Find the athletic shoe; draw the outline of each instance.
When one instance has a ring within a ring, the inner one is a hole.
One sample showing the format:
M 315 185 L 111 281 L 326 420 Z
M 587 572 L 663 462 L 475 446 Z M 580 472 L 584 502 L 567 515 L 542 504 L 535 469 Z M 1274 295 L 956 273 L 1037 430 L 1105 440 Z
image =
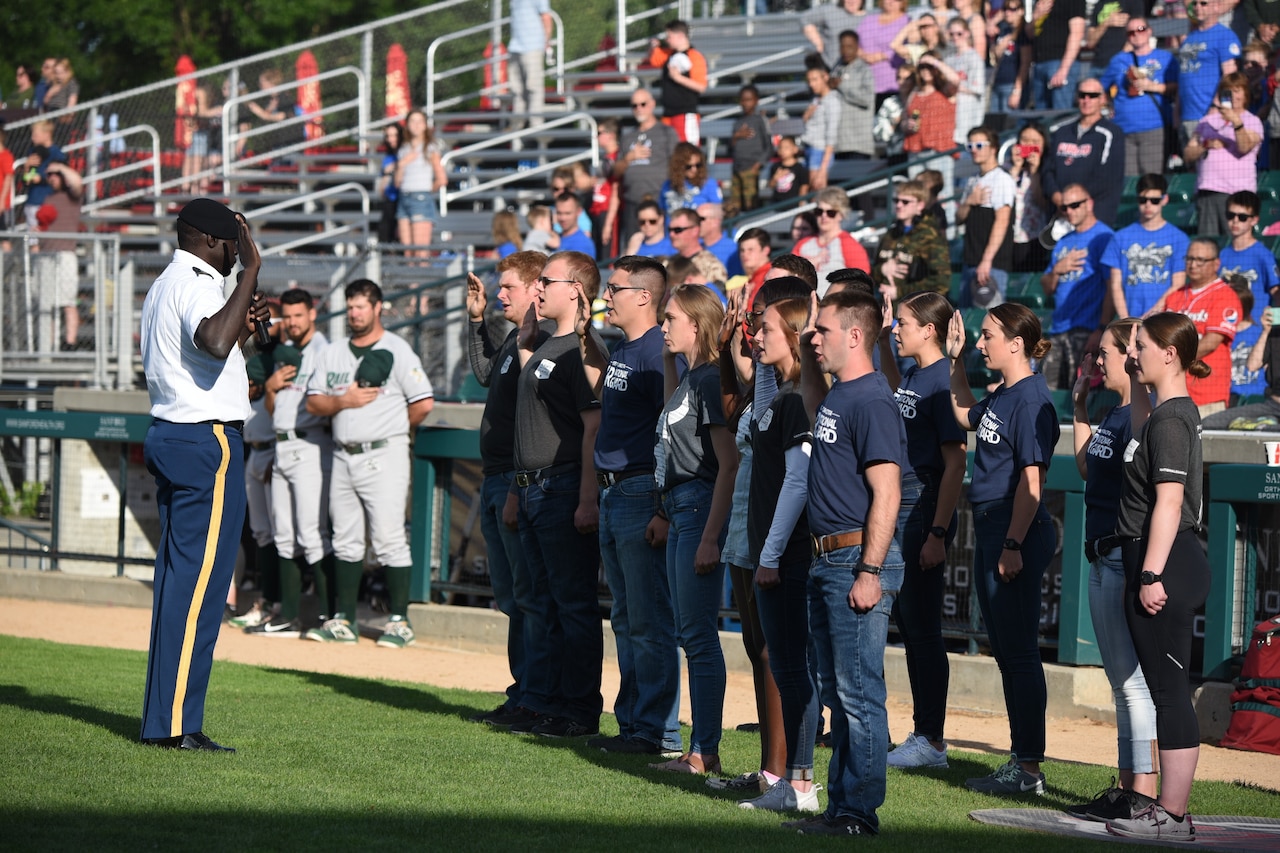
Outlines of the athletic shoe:
M 383 633 L 376 642 L 377 647 L 402 648 L 415 644 L 416 640 L 414 632 L 408 620 L 402 616 L 391 616 L 384 627 Z
M 326 643 L 353 644 L 358 643 L 358 635 L 353 629 L 351 623 L 341 614 L 337 614 L 333 618 L 326 620 L 320 628 L 312 628 L 306 632 L 305 639 Z
M 255 636 L 264 636 L 297 639 L 302 635 L 301 622 L 296 619 L 290 620 L 279 617 L 275 617 L 244 629 L 244 633 Z
M 664 751 L 658 744 L 639 738 L 625 738 L 620 735 L 609 737 L 595 737 L 588 740 L 586 745 L 590 748 L 595 748 L 607 753 L 643 755 L 663 755 Z
M 510 728 L 514 726 L 530 723 L 530 727 L 542 718 L 533 711 L 520 706 L 500 713 L 491 713 L 483 722 L 496 728 Z
M 592 725 L 582 724 L 565 717 L 551 717 L 530 729 L 531 733 L 544 737 L 553 738 L 574 738 L 595 735 L 599 733 L 598 725 Z
M 480 712 L 467 718 L 468 722 L 483 723 L 489 724 L 494 719 L 505 714 L 509 711 L 504 703 L 491 710 Z
M 1102 792 L 1092 802 L 1066 807 L 1065 812 L 1074 817 L 1104 823 L 1119 819 L 1128 819 L 1155 801 L 1144 795 L 1114 787 L 1115 777 L 1112 777 L 1112 786 Z
M 1120 818 L 1107 823 L 1106 828 L 1113 835 L 1146 839 L 1161 842 L 1190 842 L 1195 840 L 1195 830 L 1190 814 L 1185 814 L 1181 820 L 1176 819 L 1157 803 L 1153 802 L 1145 808 L 1137 812 L 1130 818 Z
M 518 709 L 525 711 L 525 718 L 509 725 L 508 729 L 511 733 L 524 734 L 532 733 L 535 728 L 553 719 L 551 715 L 535 713 L 526 709 Z
M 782 827 L 796 830 L 801 835 L 855 836 L 871 836 L 875 834 L 866 824 L 856 818 L 846 815 L 839 816 L 832 818 L 825 815 L 819 815 L 814 819 L 784 823 Z
M 940 750 L 933 747 L 926 737 L 913 733 L 887 755 L 887 766 L 899 768 L 948 768 L 946 745 Z
M 711 777 L 706 780 L 707 786 L 714 790 L 720 790 L 738 793 L 762 793 L 767 789 L 768 785 L 763 775 L 757 772 L 743 773 L 736 778 Z
M 245 613 L 239 616 L 234 616 L 227 621 L 231 626 L 243 629 L 257 626 L 269 620 L 273 612 L 263 600 L 259 600 Z
M 740 808 L 750 810 L 767 810 L 781 812 L 795 811 L 816 813 L 820 811 L 816 785 L 807 792 L 799 792 L 785 779 L 779 779 L 763 795 L 737 803 Z
M 973 791 L 998 796 L 1006 796 L 1033 793 L 1038 796 L 1044 796 L 1044 773 L 1032 774 L 1024 771 L 1012 757 L 1009 762 L 1001 766 L 989 776 L 966 780 L 966 787 Z

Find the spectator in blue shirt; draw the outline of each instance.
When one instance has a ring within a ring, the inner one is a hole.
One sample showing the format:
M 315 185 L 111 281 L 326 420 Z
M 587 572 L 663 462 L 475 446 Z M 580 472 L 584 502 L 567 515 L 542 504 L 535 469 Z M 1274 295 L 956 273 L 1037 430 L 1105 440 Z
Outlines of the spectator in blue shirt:
M 1069 389 L 1073 387 L 1077 371 L 1090 340 L 1113 314 L 1108 283 L 1112 276 L 1103 256 L 1114 239 L 1114 232 L 1095 217 L 1092 197 L 1081 184 L 1070 184 L 1062 192 L 1061 213 L 1075 229 L 1057 242 L 1048 268 L 1042 278 L 1042 287 L 1046 295 L 1056 299 L 1047 338 L 1053 346 L 1039 367 L 1050 389 Z
M 1119 53 L 1112 57 L 1102 77 L 1103 90 L 1115 88 L 1114 107 L 1115 122 L 1125 132 L 1125 173 L 1133 176 L 1164 172 L 1164 128 L 1177 87 L 1178 65 L 1169 51 L 1157 47 L 1150 28 L 1143 17 L 1131 17 L 1126 24 L 1128 50 Z
M 1272 291 L 1280 284 L 1280 272 L 1275 255 L 1253 236 L 1259 222 L 1260 200 L 1256 192 L 1242 191 L 1229 196 L 1226 202 L 1228 231 L 1232 241 L 1221 250 L 1221 275 L 1225 281 L 1227 275 L 1237 275 L 1248 281 L 1253 293 L 1252 321 L 1260 323 L 1262 310 L 1269 304 Z
M 581 202 L 573 193 L 565 192 L 557 197 L 555 203 L 555 221 L 560 230 L 560 251 L 579 251 L 595 260 L 595 245 L 591 237 L 579 228 L 579 217 L 582 212 Z
M 1167 293 L 1182 287 L 1185 282 L 1185 255 L 1190 240 L 1183 231 L 1163 219 L 1163 209 L 1168 200 L 1166 179 L 1160 174 L 1144 174 L 1137 183 L 1138 221 L 1118 231 L 1103 258 L 1103 263 L 1110 267 L 1110 291 L 1117 317 L 1143 317 L 1155 310 Z
M 1222 0 L 1193 0 L 1189 3 L 1198 21 L 1197 27 L 1189 33 L 1178 51 L 1177 58 L 1179 64 L 1178 91 L 1179 118 L 1184 143 L 1191 139 L 1200 120 L 1207 116 L 1222 76 L 1237 71 L 1237 61 L 1241 54 L 1241 43 L 1231 30 L 1218 22 L 1223 12 Z

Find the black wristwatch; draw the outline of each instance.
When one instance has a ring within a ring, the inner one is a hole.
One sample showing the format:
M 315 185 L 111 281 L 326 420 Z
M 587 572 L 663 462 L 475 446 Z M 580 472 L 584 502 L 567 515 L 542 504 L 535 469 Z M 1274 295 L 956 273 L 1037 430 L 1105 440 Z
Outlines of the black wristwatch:
M 1148 586 L 1158 583 L 1162 583 L 1162 574 L 1144 570 L 1141 574 L 1140 579 L 1141 585 Z
M 945 540 L 947 533 L 947 529 L 941 526 L 934 526 L 929 529 L 929 534 L 938 538 Z
M 882 566 L 863 563 L 859 563 L 855 572 L 855 578 L 857 574 L 866 573 L 878 576 L 882 573 Z
M 1023 544 L 1019 541 L 1011 538 L 1006 538 L 1003 542 L 1003 549 L 1016 552 L 1021 550 Z

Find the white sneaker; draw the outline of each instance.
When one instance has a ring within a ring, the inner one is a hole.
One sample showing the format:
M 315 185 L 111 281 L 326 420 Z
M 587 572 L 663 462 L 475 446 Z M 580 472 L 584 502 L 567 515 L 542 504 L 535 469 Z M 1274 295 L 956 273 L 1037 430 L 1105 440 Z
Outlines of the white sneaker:
M 888 767 L 907 768 L 948 768 L 946 745 L 940 750 L 933 747 L 928 739 L 920 735 L 913 733 L 887 755 L 887 763 Z
M 786 779 L 780 779 L 767 789 L 765 793 L 758 797 L 737 803 L 740 808 L 750 810 L 767 810 L 781 812 L 790 812 L 794 811 L 816 813 L 820 810 L 817 794 L 818 786 L 814 786 L 807 792 L 796 791 Z
M 273 614 L 273 610 L 264 600 L 257 600 L 248 611 L 241 615 L 228 619 L 228 624 L 234 627 L 243 629 L 255 627 L 269 620 Z
M 376 642 L 378 647 L 401 648 L 414 644 L 416 640 L 414 632 L 407 619 L 402 616 L 392 616 L 385 625 L 383 633 Z

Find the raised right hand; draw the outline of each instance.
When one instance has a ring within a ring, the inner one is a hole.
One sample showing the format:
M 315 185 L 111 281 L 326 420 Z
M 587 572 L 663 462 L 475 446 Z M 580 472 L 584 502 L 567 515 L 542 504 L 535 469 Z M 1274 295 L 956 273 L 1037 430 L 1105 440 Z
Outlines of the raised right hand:
M 961 313 L 958 309 L 953 315 L 948 327 L 946 342 L 946 355 L 953 360 L 958 359 L 962 355 L 965 343 L 965 329 Z
M 518 337 L 518 348 L 532 353 L 536 348 L 539 325 L 537 313 L 537 305 L 536 300 L 531 302 L 522 321 Z
M 487 304 L 487 297 L 483 282 L 473 273 L 468 273 L 467 285 L 466 309 L 470 319 L 475 320 L 483 319 Z

